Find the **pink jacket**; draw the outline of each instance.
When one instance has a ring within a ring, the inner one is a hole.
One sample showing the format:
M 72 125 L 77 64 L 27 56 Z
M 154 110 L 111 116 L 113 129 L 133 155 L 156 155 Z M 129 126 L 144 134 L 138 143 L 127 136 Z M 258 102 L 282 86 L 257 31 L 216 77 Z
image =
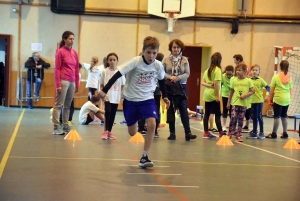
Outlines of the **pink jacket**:
M 76 88 L 79 88 L 79 66 L 78 55 L 76 51 L 72 48 L 69 48 L 65 46 L 64 46 L 57 50 L 55 60 L 55 72 L 54 74 L 55 78 L 55 82 L 56 88 L 62 87 L 61 86 L 61 80 L 67 80 L 65 81 L 75 82 L 76 86 Z

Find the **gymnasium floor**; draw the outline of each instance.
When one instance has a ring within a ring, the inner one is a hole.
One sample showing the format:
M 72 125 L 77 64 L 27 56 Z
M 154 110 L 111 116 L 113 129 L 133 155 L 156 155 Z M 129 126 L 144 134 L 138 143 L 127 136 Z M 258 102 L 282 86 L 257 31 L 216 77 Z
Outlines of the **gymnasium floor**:
M 92 200 L 127 201 L 141 200 L 146 201 L 194 200 L 215 201 L 219 200 L 242 201 L 262 200 L 295 201 L 300 200 L 300 150 L 282 149 L 288 140 L 278 139 L 251 140 L 244 137 L 244 143 L 234 142 L 234 146 L 216 146 L 217 140 L 202 139 L 203 127 L 199 121 L 191 120 L 191 128 L 193 133 L 199 135 L 195 141 L 186 142 L 184 138 L 183 129 L 178 118 L 177 125 L 177 141 L 168 141 L 168 126 L 161 128 L 159 132 L 160 138 L 155 139 L 150 154 L 150 159 L 155 162 L 155 167 L 151 169 L 141 169 L 137 167 L 143 148 L 143 144 L 128 142 L 129 138 L 126 126 L 118 124 L 123 120 L 123 112 L 118 112 L 113 132 L 117 136 L 117 140 L 100 140 L 104 128 L 97 123 L 87 126 L 78 125 L 78 109 L 74 115 L 74 127 L 81 137 L 82 141 L 65 141 L 63 136 L 53 136 L 49 109 L 35 109 L 6 108 L 0 107 L 0 160 L 0 201 L 51 201 L 55 200 L 74 201 Z M 273 119 L 265 118 L 265 127 L 266 133 L 271 130 Z M 294 132 L 289 132 L 290 137 L 298 138 L 298 134 Z M 293 128 L 293 119 L 289 119 L 289 127 Z M 279 132 L 283 129 L 280 125 Z

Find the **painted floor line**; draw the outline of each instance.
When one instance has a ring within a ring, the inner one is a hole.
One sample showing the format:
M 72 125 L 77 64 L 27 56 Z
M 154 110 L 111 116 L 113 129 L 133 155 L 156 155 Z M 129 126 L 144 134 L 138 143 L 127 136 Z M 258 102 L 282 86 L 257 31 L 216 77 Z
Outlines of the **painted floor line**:
M 293 168 L 300 169 L 300 167 L 298 166 L 281 166 L 277 165 L 261 164 L 247 164 L 241 163 L 243 164 L 227 163 L 217 163 L 211 162 L 191 161 L 177 161 L 155 160 L 157 162 L 168 163 L 172 163 L 191 164 L 212 165 L 219 165 L 238 166 L 244 166 L 263 167 L 283 168 Z M 69 158 L 49 157 L 34 157 L 16 156 L 9 156 L 9 158 L 16 159 L 36 159 L 63 160 L 90 160 L 109 161 L 126 161 L 131 162 L 129 161 L 134 161 L 136 160 L 124 159 L 117 159 L 97 158 Z M 131 165 L 119 164 L 120 168 L 121 166 L 128 167 L 136 167 L 140 169 L 137 164 L 133 165 Z M 155 166 L 155 168 L 167 168 L 171 166 L 169 166 Z
M 119 164 L 119 166 L 126 167 L 138 167 L 138 165 L 129 165 L 123 164 Z M 171 166 L 156 166 L 155 164 L 155 168 L 159 167 L 160 168 L 168 168 Z
M 4 154 L 1 161 L 0 166 L 0 180 L 2 176 L 2 175 L 8 159 L 13 145 L 15 139 L 20 126 L 20 124 L 22 120 L 25 110 L 24 108 L 18 120 L 13 133 L 8 144 Z
M 154 174 L 159 175 L 174 176 L 182 176 L 182 174 L 174 174 L 160 173 L 156 173 Z M 151 173 L 126 173 L 129 175 L 151 175 Z
M 169 188 L 170 187 L 179 188 L 199 188 L 199 186 L 181 186 L 173 185 L 169 185 Z M 147 185 L 139 184 L 136 186 L 143 187 L 168 187 L 164 185 Z
M 264 152 L 275 155 L 279 157 L 287 159 L 295 162 L 300 163 L 300 160 L 298 160 L 291 158 L 278 154 L 274 152 L 273 152 L 260 148 L 250 145 L 240 142 L 234 141 L 232 141 L 241 145 L 250 147 Z M 203 130 L 197 128 L 191 127 L 192 128 L 196 130 L 204 132 Z M 217 136 L 216 134 L 215 136 Z

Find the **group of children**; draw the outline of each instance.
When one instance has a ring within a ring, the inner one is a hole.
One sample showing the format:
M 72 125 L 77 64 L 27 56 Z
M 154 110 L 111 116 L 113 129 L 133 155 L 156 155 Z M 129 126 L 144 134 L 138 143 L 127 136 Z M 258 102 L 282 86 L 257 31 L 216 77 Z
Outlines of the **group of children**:
M 158 39 L 154 37 L 149 36 L 144 39 L 143 44 L 142 55 L 135 57 L 131 60 L 117 67 L 118 57 L 114 52 L 107 55 L 107 68 L 101 71 L 100 77 L 98 77 L 99 70 L 94 68 L 96 60 L 93 56 L 89 71 L 89 78 L 94 77 L 93 81 L 87 83 L 94 83 L 94 81 L 100 79 L 101 89 L 99 92 L 95 87 L 97 85 L 90 86 L 89 93 L 90 98 L 82 107 L 79 114 L 79 120 L 80 124 L 86 125 L 93 121 L 96 117 L 105 121 L 105 128 L 101 139 L 116 139 L 116 137 L 111 133 L 118 105 L 123 97 L 123 111 L 129 134 L 132 136 L 137 133 L 137 122 L 141 119 L 145 119 L 147 126 L 147 134 L 145 137 L 144 149 L 139 164 L 140 167 L 153 167 L 154 163 L 148 157 L 150 148 L 157 128 L 157 122 L 159 112 L 156 105 L 153 94 L 158 82 L 162 96 L 167 108 L 171 105 L 167 95 L 165 80 L 165 72 L 162 63 L 156 59 L 160 45 Z M 228 65 L 222 75 L 221 65 L 222 57 L 218 51 L 212 55 L 210 67 L 205 71 L 202 83 L 205 87 L 204 96 L 205 105 L 204 126 L 204 133 L 203 138 L 216 138 L 210 132 L 208 126 L 209 118 L 211 114 L 215 114 L 215 120 L 220 137 L 226 134 L 224 127 L 226 124 L 227 113 L 230 112 L 229 136 L 235 135 L 238 141 L 242 141 L 241 134 L 244 118 L 247 109 L 251 108 L 252 112 L 253 129 L 247 138 L 265 138 L 263 128 L 262 109 L 262 105 L 264 101 L 263 94 L 263 88 L 269 89 L 268 85 L 263 79 L 259 77 L 260 67 L 257 65 L 252 66 L 250 70 L 245 63 L 241 62 L 235 67 Z M 265 137 L 268 138 L 276 138 L 279 124 L 279 118 L 281 118 L 284 132 L 280 138 L 287 138 L 287 111 L 290 101 L 290 91 L 292 87 L 292 81 L 288 73 L 289 63 L 283 60 L 280 64 L 281 72 L 273 76 L 271 83 L 270 97 L 269 100 L 274 109 L 274 121 L 273 132 Z M 221 93 L 223 104 L 223 129 L 221 122 L 221 114 L 220 105 Z M 101 98 L 104 102 L 105 110 L 97 108 Z M 258 133 L 257 128 L 258 122 L 260 126 L 260 132 Z M 98 74 L 92 77 L 92 73 Z M 235 128 L 238 122 L 238 129 Z
M 280 138 L 288 138 L 287 129 L 287 112 L 290 102 L 290 97 L 292 85 L 292 80 L 288 74 L 289 64 L 286 60 L 281 61 L 280 66 L 280 72 L 273 76 L 270 87 L 267 84 L 259 75 L 260 71 L 260 65 L 254 65 L 249 69 L 245 63 L 239 60 L 236 61 L 236 58 L 242 58 L 242 55 L 234 55 L 235 63 L 238 63 L 236 67 L 231 66 L 227 66 L 222 76 L 220 64 L 222 59 L 221 54 L 217 52 L 212 55 L 210 67 L 205 71 L 202 83 L 205 87 L 204 96 L 205 105 L 204 128 L 204 133 L 203 138 L 215 138 L 215 136 L 210 133 L 208 127 L 208 119 L 211 114 L 215 114 L 215 120 L 220 137 L 226 134 L 226 117 L 227 119 L 228 109 L 230 113 L 230 121 L 228 134 L 231 138 L 233 134 L 238 142 L 243 142 L 242 135 L 241 135 L 244 118 L 247 112 L 252 113 L 253 129 L 247 137 L 251 139 L 256 138 L 260 139 L 269 138 L 277 138 L 277 132 L 279 125 L 279 118 L 281 118 L 283 129 L 283 133 Z M 272 133 L 265 136 L 264 133 L 264 125 L 262 115 L 263 101 L 269 101 L 270 106 L 273 106 L 274 114 L 274 123 Z M 223 129 L 221 126 L 221 122 L 220 118 L 221 114 L 220 109 L 220 94 L 222 94 L 223 110 Z M 265 98 L 263 96 L 263 90 L 265 87 L 268 92 Z M 236 124 L 238 124 L 238 127 L 236 131 Z M 258 133 L 258 123 L 260 128 Z M 219 93 L 221 89 L 223 93 Z M 250 118 L 250 113 L 248 119 Z

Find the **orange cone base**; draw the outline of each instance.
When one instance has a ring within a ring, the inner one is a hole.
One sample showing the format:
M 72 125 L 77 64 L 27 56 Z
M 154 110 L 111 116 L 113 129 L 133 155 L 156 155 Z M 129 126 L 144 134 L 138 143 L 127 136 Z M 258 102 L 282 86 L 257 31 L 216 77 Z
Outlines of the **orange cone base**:
M 218 140 L 219 141 L 215 144 L 217 145 L 228 146 L 233 146 L 234 145 L 229 137 L 230 136 L 224 135 Z
M 300 149 L 300 145 L 298 143 L 296 139 L 292 138 L 284 145 L 284 147 L 282 148 L 289 149 Z
M 142 135 L 138 132 L 128 140 L 130 141 L 128 142 L 134 142 L 139 143 L 140 142 L 144 142 L 145 140 L 143 136 L 144 135 Z
M 81 137 L 75 129 L 72 129 L 65 137 L 64 139 L 67 140 L 71 140 L 75 141 L 78 140 L 82 140 L 82 138 Z

